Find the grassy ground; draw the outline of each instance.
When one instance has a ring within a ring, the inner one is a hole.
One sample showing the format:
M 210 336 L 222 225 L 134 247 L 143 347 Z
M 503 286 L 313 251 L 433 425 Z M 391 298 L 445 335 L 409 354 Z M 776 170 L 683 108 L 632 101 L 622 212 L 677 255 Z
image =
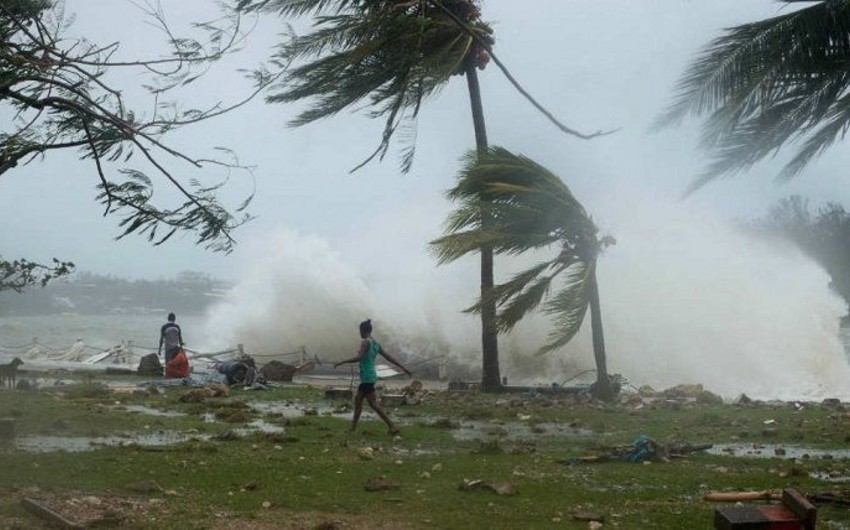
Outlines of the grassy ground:
M 100 520 L 122 528 L 459 528 L 589 528 L 588 518 L 604 519 L 603 528 L 642 529 L 711 529 L 715 505 L 702 500 L 707 492 L 796 488 L 807 494 L 842 490 L 842 484 L 825 480 L 826 475 L 850 477 L 850 460 L 843 458 L 745 458 L 692 452 L 688 457 L 642 464 L 619 462 L 568 464 L 559 463 L 574 457 L 609 454 L 614 447 L 627 446 L 642 433 L 664 444 L 707 443 L 774 444 L 836 450 L 850 446 L 850 414 L 841 407 L 812 404 L 703 405 L 670 400 L 605 406 L 572 397 L 523 394 L 485 395 L 467 392 L 439 392 L 428 396 L 418 405 L 390 409 L 402 427 L 402 436 L 392 440 L 374 414 L 366 414 L 358 433 L 350 436 L 344 412 L 348 403 L 325 401 L 323 387 L 283 386 L 267 391 L 232 390 L 231 396 L 209 398 L 200 403 L 180 402 L 186 388 L 116 392 L 91 379 L 71 385 L 32 392 L 0 390 L 0 418 L 14 418 L 17 440 L 0 447 L 0 529 L 40 528 L 40 521 L 25 510 L 20 501 L 27 497 L 79 521 Z M 96 439 L 105 444 L 88 451 L 25 451 L 20 446 L 38 436 Z M 821 506 L 818 528 L 850 528 L 850 512 L 839 506 Z M 138 440 L 172 436 L 182 432 L 182 442 L 148 446 Z M 164 416 L 126 410 L 129 405 L 185 414 Z M 286 406 L 286 412 L 257 412 L 251 402 Z M 268 431 L 242 430 L 258 419 Z

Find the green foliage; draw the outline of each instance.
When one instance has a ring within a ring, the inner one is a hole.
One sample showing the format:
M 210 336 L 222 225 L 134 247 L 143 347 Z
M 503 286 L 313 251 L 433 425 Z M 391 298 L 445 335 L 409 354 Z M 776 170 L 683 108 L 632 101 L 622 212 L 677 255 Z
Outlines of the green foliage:
M 779 177 L 785 179 L 798 175 L 810 161 L 843 136 L 850 125 L 850 68 L 850 2 L 842 0 L 823 0 L 778 16 L 734 27 L 708 45 L 680 81 L 676 101 L 660 120 L 659 125 L 675 123 L 688 115 L 707 116 L 701 144 L 715 157 L 709 167 L 691 186 L 692 190 L 719 176 L 743 171 L 790 142 L 799 141 L 801 146 L 794 157 L 784 168 Z
M 249 74 L 257 91 L 229 107 L 219 104 L 207 109 L 184 109 L 166 99 L 170 92 L 196 80 L 216 61 L 236 48 L 243 35 L 239 13 L 228 12 L 216 23 L 197 23 L 195 27 L 203 36 L 202 40 L 172 34 L 160 11 L 146 12 L 154 26 L 160 28 L 171 47 L 170 54 L 163 58 L 122 61 L 116 58 L 119 43 L 104 44 L 85 39 L 67 39 L 64 3 L 35 0 L 17 0 L 0 2 L 0 111 L 11 118 L 0 125 L 0 175 L 20 165 L 36 161 L 56 151 L 76 151 L 80 159 L 91 163 L 104 213 L 122 216 L 120 238 L 132 233 L 144 234 L 154 245 L 167 241 L 177 230 L 195 233 L 197 243 L 215 251 L 231 251 L 234 241 L 229 232 L 249 219 L 245 210 L 251 197 L 231 211 L 218 202 L 215 194 L 234 170 L 248 171 L 225 149 L 217 159 L 194 157 L 171 148 L 165 142 L 165 134 L 227 113 L 249 100 L 275 78 L 260 68 Z M 142 82 L 149 96 L 141 101 L 125 101 L 122 88 L 108 83 L 116 70 L 126 70 L 147 76 Z M 158 207 L 153 201 L 154 182 L 162 181 L 184 200 L 179 206 L 168 208 Z M 228 172 L 219 183 L 203 185 L 191 180 L 193 172 L 212 169 Z M 18 277 L 35 282 L 49 277 L 27 277 L 25 265 L 18 265 Z
M 587 521 L 572 520 L 575 512 L 603 514 L 607 525 L 631 529 L 711 529 L 714 505 L 701 499 L 709 491 L 762 490 L 794 486 L 804 493 L 833 490 L 835 485 L 810 474 L 835 471 L 844 477 L 849 469 L 844 459 L 807 458 L 797 463 L 787 459 L 717 456 L 700 453 L 649 465 L 616 462 L 568 465 L 557 463 L 569 457 L 608 454 L 612 447 L 627 445 L 639 434 L 648 434 L 661 443 L 726 443 L 740 436 L 747 447 L 762 444 L 803 445 L 814 448 L 844 448 L 848 420 L 837 409 L 811 404 L 799 409 L 789 404 L 687 406 L 675 411 L 655 402 L 640 409 L 608 406 L 603 414 L 608 430 L 580 435 L 540 433 L 521 440 L 486 436 L 462 441 L 438 426 L 404 425 L 401 439 L 389 439 L 381 422 L 368 413 L 358 435 L 347 434 L 347 420 L 319 415 L 310 423 L 288 425 L 283 435 L 234 434 L 232 425 L 205 423 L 200 416 L 163 417 L 125 411 L 115 400 L 163 410 L 183 410 L 178 398 L 186 389 L 169 389 L 164 396 L 113 395 L 103 399 L 58 399 L 57 390 L 26 393 L 0 389 L 0 417 L 14 418 L 19 441 L 33 436 L 68 437 L 119 437 L 124 443 L 81 452 L 29 452 L 0 444 L 4 473 L 0 474 L 0 518 L 8 527 L 33 528 L 37 520 L 20 506 L 21 497 L 64 499 L 111 502 L 126 519 L 120 526 L 138 528 L 281 527 L 315 528 L 332 524 L 353 528 L 381 525 L 396 528 L 587 528 Z M 600 408 L 565 396 L 515 400 L 518 404 L 506 404 L 503 396 L 435 392 L 414 411 L 433 417 L 465 417 L 483 409 L 509 429 L 519 413 L 560 425 L 589 425 L 600 419 Z M 314 407 L 323 404 L 321 388 L 286 386 L 263 392 L 246 392 L 246 399 Z M 144 446 L 132 442 L 135 435 L 157 433 L 193 433 L 194 439 L 160 446 Z M 519 494 L 504 497 L 485 489 L 460 491 L 461 483 L 475 480 L 512 483 Z M 842 527 L 850 522 L 848 510 L 821 506 L 818 515 L 820 525 Z M 399 488 L 391 491 L 366 492 L 364 482 L 378 476 Z M 144 494 L 130 486 L 151 479 L 161 488 Z M 766 420 L 781 427 L 773 437 L 761 434 Z M 372 459 L 360 458 L 360 449 L 369 447 Z M 804 434 L 803 440 L 792 437 L 797 428 Z
M 556 248 L 554 256 L 517 274 L 505 283 L 495 285 L 491 292 L 498 308 L 498 325 L 501 331 L 509 331 L 527 314 L 542 305 L 543 312 L 554 317 L 556 325 L 540 352 L 549 352 L 566 344 L 577 332 L 587 311 L 597 256 L 613 239 L 597 238 L 598 229 L 588 214 L 561 179 L 551 172 L 528 158 L 516 155 L 500 147 L 492 147 L 480 153 L 474 152 L 467 155 L 456 186 L 446 194 L 460 205 L 448 217 L 444 236 L 431 242 L 433 251 L 440 263 L 450 262 L 486 246 L 491 247 L 495 253 L 512 255 L 534 250 Z M 479 312 L 486 301 L 480 298 L 469 310 Z
M 462 74 L 466 60 L 477 61 L 484 51 L 467 29 L 492 44 L 491 28 L 482 21 L 475 1 L 447 0 L 441 4 L 467 25 L 465 29 L 441 9 L 430 2 L 318 0 L 243 0 L 237 4 L 242 10 L 262 10 L 286 17 L 315 16 L 312 31 L 304 35 L 294 35 L 279 46 L 276 58 L 279 66 L 287 70 L 281 80 L 273 86 L 268 101 L 274 103 L 308 101 L 311 105 L 292 121 L 293 126 L 305 125 L 359 105 L 369 109 L 368 117 L 386 120 L 380 146 L 358 168 L 376 157 L 383 159 L 398 128 L 413 128 L 423 100 L 436 93 L 456 74 Z M 411 135 L 405 148 L 401 165 L 404 172 L 409 170 L 413 160 L 415 144 Z
M 25 259 L 20 259 L 11 261 L 0 259 L 0 292 L 9 290 L 19 292 L 29 286 L 38 284 L 44 287 L 50 280 L 69 275 L 74 269 L 75 265 L 71 262 L 63 262 L 53 257 L 52 264 L 48 265 L 35 262 Z

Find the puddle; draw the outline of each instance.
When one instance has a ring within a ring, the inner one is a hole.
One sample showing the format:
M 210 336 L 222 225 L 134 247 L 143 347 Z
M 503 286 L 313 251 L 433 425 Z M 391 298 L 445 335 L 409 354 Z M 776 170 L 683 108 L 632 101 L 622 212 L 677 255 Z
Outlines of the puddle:
M 272 424 L 260 419 L 248 423 L 246 427 L 235 429 L 237 433 L 243 436 L 256 432 L 265 433 L 281 433 L 285 432 L 284 427 L 278 425 Z
M 571 427 L 558 423 L 538 423 L 530 424 L 518 422 L 498 422 L 460 420 L 460 428 L 451 431 L 455 439 L 459 441 L 466 441 L 484 438 L 490 439 L 515 440 L 535 439 L 542 437 L 577 437 L 593 435 L 593 431 L 585 429 Z
M 742 457 L 763 458 L 802 459 L 809 458 L 832 459 L 850 459 L 850 449 L 820 449 L 772 444 L 716 444 L 706 453 L 717 455 Z
M 282 403 L 278 402 L 252 402 L 248 405 L 256 411 L 265 414 L 279 415 L 285 418 L 292 418 L 301 417 L 307 415 L 307 411 L 316 411 L 317 415 L 338 417 L 339 418 L 350 418 L 352 411 L 338 411 L 336 407 L 319 407 L 309 406 L 299 403 L 286 402 Z M 364 404 L 364 414 L 371 411 L 368 406 Z
M 28 452 L 52 452 L 56 451 L 79 452 L 95 450 L 100 447 L 121 447 L 133 445 L 150 446 L 162 446 L 176 444 L 193 439 L 208 440 L 211 436 L 194 433 L 186 433 L 174 431 L 161 431 L 154 433 L 135 434 L 123 436 L 91 437 L 32 436 L 19 437 L 16 441 L 16 449 Z
M 839 483 L 843 484 L 850 483 L 850 476 L 838 474 L 834 472 L 809 472 L 810 476 L 817 479 L 828 482 L 835 483 Z
M 186 414 L 181 412 L 156 409 L 141 405 L 127 405 L 122 408 L 129 412 L 133 412 L 163 417 L 176 417 L 185 416 Z

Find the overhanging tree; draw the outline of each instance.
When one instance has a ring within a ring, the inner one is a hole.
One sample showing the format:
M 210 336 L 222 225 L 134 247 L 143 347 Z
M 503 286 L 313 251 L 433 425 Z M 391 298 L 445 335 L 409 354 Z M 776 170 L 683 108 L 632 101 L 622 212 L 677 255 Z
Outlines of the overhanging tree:
M 500 331 L 509 332 L 526 314 L 539 309 L 554 320 L 553 329 L 539 351 L 545 353 L 561 348 L 576 335 L 589 309 L 597 380 L 593 390 L 596 397 L 608 400 L 613 394 L 608 373 L 596 268 L 598 257 L 604 248 L 615 241 L 610 237 L 598 237 L 598 229 L 583 207 L 560 178 L 535 162 L 498 146 L 468 154 L 456 185 L 447 195 L 460 206 L 447 219 L 445 235 L 430 244 L 440 263 L 450 262 L 486 246 L 497 254 L 516 255 L 535 250 L 556 250 L 551 257 L 513 276 L 509 281 L 493 286 L 489 300 L 483 296 L 467 311 L 480 312 L 488 303 L 497 307 L 497 325 Z
M 54 152 L 72 150 L 91 165 L 104 215 L 120 215 L 121 238 L 133 233 L 142 234 L 155 245 L 162 244 L 178 231 L 193 232 L 197 243 L 215 251 L 230 252 L 234 243 L 231 231 L 250 218 L 245 211 L 251 196 L 231 212 L 216 197 L 227 177 L 212 184 L 189 178 L 185 173 L 202 169 L 245 170 L 230 152 L 219 158 L 192 156 L 169 146 L 165 140 L 166 133 L 203 122 L 232 110 L 250 100 L 275 78 L 261 67 L 250 73 L 254 87 L 244 100 L 227 105 L 221 103 L 205 108 L 183 108 L 167 99 L 168 95 L 201 78 L 212 63 L 235 50 L 245 35 L 239 13 L 229 10 L 218 21 L 194 25 L 204 36 L 204 41 L 173 35 L 161 10 L 151 8 L 147 13 L 165 34 L 170 50 L 164 57 L 122 60 L 115 57 L 120 43 L 101 45 L 86 40 L 66 38 L 67 26 L 62 2 L 47 0 L 6 0 L 0 3 L 0 112 L 5 118 L 0 126 L 0 176 L 13 168 L 38 160 Z M 25 260 L 0 260 L 0 288 L 17 289 L 69 273 L 74 264 L 57 260 L 47 265 Z M 118 70 L 142 71 L 151 77 L 146 87 L 148 99 L 126 101 L 121 87 L 110 83 L 110 74 Z M 161 180 L 183 199 L 176 207 L 161 207 L 153 201 L 154 181 Z

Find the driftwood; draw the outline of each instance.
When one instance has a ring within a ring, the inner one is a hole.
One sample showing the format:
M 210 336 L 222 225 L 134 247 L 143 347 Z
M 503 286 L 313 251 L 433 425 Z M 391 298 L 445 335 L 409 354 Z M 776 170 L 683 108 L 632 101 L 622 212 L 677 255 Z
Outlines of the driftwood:
M 704 496 L 704 500 L 714 502 L 732 502 L 745 501 L 768 500 L 781 500 L 782 496 L 779 491 L 769 490 L 761 491 L 729 492 L 715 492 L 709 493 Z

